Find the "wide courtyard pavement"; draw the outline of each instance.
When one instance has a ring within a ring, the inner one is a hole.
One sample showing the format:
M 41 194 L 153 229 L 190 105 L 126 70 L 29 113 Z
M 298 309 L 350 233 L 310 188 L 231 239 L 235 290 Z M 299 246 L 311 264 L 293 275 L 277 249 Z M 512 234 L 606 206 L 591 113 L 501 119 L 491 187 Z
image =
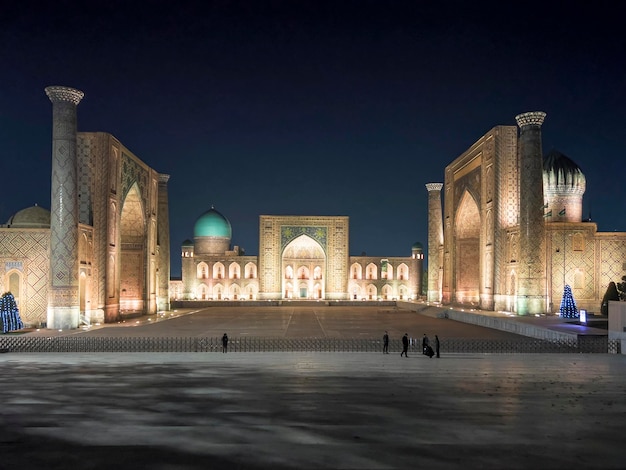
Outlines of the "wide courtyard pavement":
M 489 339 L 520 338 L 516 334 L 458 322 L 428 314 L 421 314 L 395 307 L 372 307 L 326 306 L 322 303 L 311 302 L 310 305 L 258 307 L 249 306 L 175 310 L 154 315 L 128 319 L 120 323 L 94 326 L 87 330 L 68 330 L 59 332 L 54 330 L 44 329 L 28 334 L 43 336 L 57 335 L 106 336 L 140 336 L 161 337 L 184 336 L 220 337 L 226 332 L 231 339 L 245 337 L 288 338 L 382 338 L 384 331 L 388 331 L 391 339 L 399 340 L 406 332 L 411 338 L 419 339 L 425 334 L 432 338 L 437 334 L 441 338 L 472 338 Z
M 0 468 L 97 469 L 317 468 L 542 469 L 624 468 L 623 436 L 626 430 L 626 361 L 622 355 L 596 354 L 453 354 L 431 359 L 424 356 L 370 353 L 211 353 L 0 353 L 0 386 L 3 396 L 0 411 Z M 221 318 L 224 312 L 211 310 L 183 315 L 171 320 L 103 328 L 79 334 L 136 334 L 146 328 L 153 335 L 161 329 L 213 336 L 257 332 L 266 327 L 250 328 L 244 310 L 239 330 L 235 318 Z M 376 312 L 384 321 L 352 330 L 379 334 L 382 323 L 397 334 L 416 326 L 416 337 L 424 333 L 458 337 L 468 325 L 431 317 L 390 320 L 387 313 Z M 294 335 L 292 315 L 287 312 L 272 330 Z M 196 321 L 206 314 L 217 323 L 202 331 Z M 336 320 L 321 322 L 320 328 L 330 328 Z

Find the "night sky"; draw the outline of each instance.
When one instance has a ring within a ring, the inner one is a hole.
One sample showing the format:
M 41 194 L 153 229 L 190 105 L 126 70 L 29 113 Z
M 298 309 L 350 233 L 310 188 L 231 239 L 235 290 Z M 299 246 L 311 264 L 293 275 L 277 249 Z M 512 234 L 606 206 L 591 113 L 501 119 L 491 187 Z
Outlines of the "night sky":
M 351 255 L 408 256 L 414 241 L 427 246 L 427 182 L 443 182 L 444 167 L 495 125 L 515 125 L 515 114 L 540 110 L 548 112 L 543 128 L 544 153 L 556 148 L 579 164 L 588 181 L 582 213 L 597 222 L 601 231 L 626 231 L 626 191 L 624 164 L 626 154 L 625 37 L 622 15 L 613 10 L 617 2 L 537 2 L 305 1 L 260 1 L 210 1 L 198 2 L 42 2 L 3 6 L 0 15 L 0 223 L 5 223 L 12 214 L 35 203 L 50 209 L 51 105 L 43 90 L 48 85 L 72 86 L 86 92 L 78 110 L 78 131 L 109 131 L 142 160 L 160 172 L 170 174 L 169 193 L 173 276 L 180 276 L 180 244 L 193 236 L 194 220 L 213 205 L 233 224 L 233 245 L 243 246 L 248 254 L 258 254 L 258 215 L 349 215 Z

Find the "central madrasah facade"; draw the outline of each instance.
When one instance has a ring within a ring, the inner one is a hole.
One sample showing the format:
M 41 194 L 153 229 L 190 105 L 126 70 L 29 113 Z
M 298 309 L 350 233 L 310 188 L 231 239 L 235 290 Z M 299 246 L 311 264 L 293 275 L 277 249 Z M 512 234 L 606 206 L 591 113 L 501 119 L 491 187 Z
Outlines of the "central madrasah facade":
M 420 243 L 413 244 L 410 256 L 398 257 L 349 256 L 349 218 L 345 216 L 294 216 L 262 215 L 259 219 L 259 256 L 248 256 L 237 246 L 231 249 L 232 228 L 228 219 L 212 207 L 196 220 L 193 240 L 186 240 L 182 246 L 182 278 L 180 282 L 172 281 L 171 290 L 174 300 L 212 301 L 265 300 L 323 300 L 332 301 L 413 300 L 420 297 L 423 266 L 423 249 Z

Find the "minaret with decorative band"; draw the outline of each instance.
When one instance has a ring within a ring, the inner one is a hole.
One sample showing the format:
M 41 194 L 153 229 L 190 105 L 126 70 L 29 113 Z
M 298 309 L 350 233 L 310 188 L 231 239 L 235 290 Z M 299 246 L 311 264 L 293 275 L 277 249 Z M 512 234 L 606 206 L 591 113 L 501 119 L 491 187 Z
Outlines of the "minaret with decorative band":
M 159 311 L 166 310 L 170 310 L 169 282 L 170 278 L 170 239 L 169 214 L 168 191 L 168 182 L 171 175 L 165 174 L 159 174 L 158 179 L 158 224 L 157 224 L 159 248 L 158 257 L 158 263 L 157 308 Z
M 79 219 L 77 190 L 77 153 L 76 149 L 77 129 L 77 106 L 84 96 L 84 92 L 71 88 L 51 85 L 44 90 L 52 103 L 53 114 L 52 127 L 52 158 L 50 244 L 50 261 L 48 295 L 47 327 L 57 329 L 78 328 L 80 319 L 78 269 L 78 223 Z
M 543 179 L 543 162 L 541 129 L 546 113 L 542 112 L 526 112 L 515 117 L 520 130 L 518 141 L 519 175 L 519 224 L 520 230 L 519 245 L 517 307 L 517 313 L 521 315 L 546 313 L 546 305 L 545 219 L 543 212 L 544 202 Z
M 428 283 L 427 300 L 430 302 L 440 302 L 442 293 L 442 267 L 443 245 L 443 218 L 441 200 L 441 195 L 442 183 L 427 183 L 426 187 L 428 191 Z

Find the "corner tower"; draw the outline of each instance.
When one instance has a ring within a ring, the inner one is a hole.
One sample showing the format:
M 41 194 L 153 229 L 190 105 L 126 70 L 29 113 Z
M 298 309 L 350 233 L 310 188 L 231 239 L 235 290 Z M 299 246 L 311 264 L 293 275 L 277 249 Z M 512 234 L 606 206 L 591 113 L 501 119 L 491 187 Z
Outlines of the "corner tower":
M 165 174 L 159 174 L 158 191 L 158 228 L 157 239 L 159 248 L 158 255 L 158 259 L 157 310 L 170 310 L 170 295 L 169 291 L 170 271 L 170 238 L 169 215 L 168 181 L 171 175 Z
M 520 130 L 518 142 L 519 176 L 519 228 L 520 232 L 519 243 L 519 279 L 517 295 L 517 311 L 518 315 L 546 313 L 546 289 L 545 234 L 543 180 L 543 168 L 541 127 L 547 114 L 543 112 L 526 112 L 515 117 Z
M 47 318 L 47 328 L 65 329 L 78 327 L 80 318 L 78 271 L 78 229 L 77 162 L 76 142 L 77 138 L 77 106 L 84 96 L 84 92 L 71 88 L 51 85 L 44 90 L 52 103 L 53 110 L 52 133 L 52 150 L 50 263 Z

